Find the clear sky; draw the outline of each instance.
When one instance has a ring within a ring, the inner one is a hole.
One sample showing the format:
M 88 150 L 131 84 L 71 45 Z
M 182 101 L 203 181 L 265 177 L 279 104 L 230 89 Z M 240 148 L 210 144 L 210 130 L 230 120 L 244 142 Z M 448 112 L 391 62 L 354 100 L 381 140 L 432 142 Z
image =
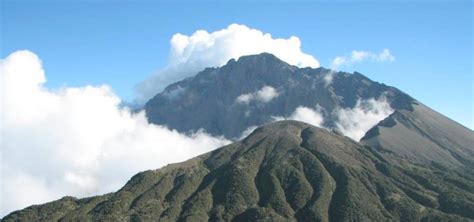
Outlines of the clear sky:
M 353 3 L 342 1 L 330 2 L 322 1 L 318 2 L 262 1 L 258 3 L 230 1 L 220 3 L 211 1 L 203 2 L 179 1 L 45 1 L 1 0 L 1 58 L 19 49 L 30 49 L 42 59 L 48 81 L 46 87 L 77 86 L 107 84 L 122 98 L 129 101 L 133 99 L 133 87 L 148 76 L 164 67 L 167 63 L 171 37 L 176 33 L 191 34 L 200 28 L 211 32 L 225 28 L 232 23 L 237 23 L 269 33 L 275 38 L 287 38 L 293 35 L 300 38 L 303 52 L 313 55 L 326 68 L 336 56 L 348 54 L 353 50 L 379 51 L 387 47 L 396 60 L 388 63 L 364 62 L 340 68 L 345 71 L 358 71 L 375 80 L 401 89 L 427 105 L 470 128 L 474 128 L 473 117 L 473 42 L 472 38 L 473 20 L 473 1 L 391 1 L 387 2 L 369 1 Z

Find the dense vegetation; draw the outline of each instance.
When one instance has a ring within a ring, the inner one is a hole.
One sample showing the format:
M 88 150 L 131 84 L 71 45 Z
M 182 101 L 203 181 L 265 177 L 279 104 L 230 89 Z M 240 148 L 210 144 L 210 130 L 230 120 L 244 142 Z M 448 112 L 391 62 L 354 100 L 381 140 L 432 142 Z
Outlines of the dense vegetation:
M 10 214 L 1 221 L 157 221 L 361 221 L 474 221 L 474 174 L 471 166 L 448 167 L 439 163 L 421 164 L 389 157 L 383 152 L 370 146 L 364 146 L 346 137 L 299 122 L 291 121 L 282 121 L 259 128 L 245 139 L 182 163 L 169 165 L 158 170 L 148 171 L 137 174 L 119 191 L 106 195 L 82 199 L 67 197 L 44 205 L 34 206 Z

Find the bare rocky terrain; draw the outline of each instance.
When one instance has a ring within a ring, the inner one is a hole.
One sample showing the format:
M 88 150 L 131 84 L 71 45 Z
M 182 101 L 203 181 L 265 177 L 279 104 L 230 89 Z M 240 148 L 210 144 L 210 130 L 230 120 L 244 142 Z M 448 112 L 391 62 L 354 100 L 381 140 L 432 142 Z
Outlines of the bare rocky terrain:
M 392 108 L 397 110 L 410 109 L 413 98 L 393 87 L 373 81 L 359 73 L 334 72 L 324 68 L 300 68 L 290 65 L 271 54 L 264 53 L 256 55 L 244 56 L 236 60 L 231 60 L 224 66 L 217 68 L 207 68 L 194 76 L 170 85 L 163 91 L 147 102 L 144 108 L 150 122 L 167 126 L 182 132 L 196 131 L 202 129 L 213 135 L 234 139 L 238 138 L 245 129 L 254 126 L 259 126 L 273 121 L 274 116 L 288 117 L 300 106 L 316 109 L 317 105 L 325 115 L 324 127 L 333 128 L 336 118 L 333 112 L 336 108 L 353 108 L 359 99 L 375 99 L 385 96 Z M 246 103 L 238 103 L 237 98 L 243 95 L 257 92 L 266 86 L 274 88 L 279 95 L 269 101 L 250 101 Z M 330 84 L 325 80 L 328 74 L 334 78 Z

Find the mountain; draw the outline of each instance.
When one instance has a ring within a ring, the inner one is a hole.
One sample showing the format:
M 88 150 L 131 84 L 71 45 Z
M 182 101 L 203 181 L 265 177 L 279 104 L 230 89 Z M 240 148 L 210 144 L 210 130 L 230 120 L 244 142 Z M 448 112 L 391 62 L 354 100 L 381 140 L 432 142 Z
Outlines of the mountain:
M 181 163 L 172 164 L 157 170 L 146 171 L 133 176 L 129 182 L 117 192 L 95 197 L 80 199 L 68 197 L 46 204 L 33 206 L 7 215 L 2 221 L 191 221 L 379 221 L 474 221 L 474 169 L 461 165 L 449 168 L 439 165 L 418 164 L 398 155 L 362 144 L 333 132 L 296 121 L 281 121 L 266 125 L 257 129 L 245 139 Z M 382 123 L 373 130 L 369 141 L 384 134 L 390 127 L 394 123 Z M 399 125 L 399 113 L 389 117 Z M 381 138 L 384 143 L 390 144 L 390 138 Z M 400 127 L 409 127 L 405 122 Z
M 449 167 L 467 166 L 474 167 L 474 135 L 473 131 L 440 114 L 403 92 L 393 87 L 373 81 L 359 73 L 336 72 L 322 68 L 300 68 L 290 65 L 271 54 L 264 53 L 256 55 L 243 56 L 236 60 L 232 59 L 224 66 L 217 68 L 208 68 L 194 76 L 171 85 L 146 103 L 145 110 L 150 122 L 169 126 L 182 132 L 195 131 L 201 128 L 214 135 L 223 135 L 228 138 L 237 138 L 247 129 L 274 121 L 276 117 L 288 117 L 300 106 L 318 109 L 324 114 L 324 127 L 331 129 L 337 128 L 338 114 L 335 110 L 355 107 L 358 101 L 384 97 L 393 110 L 392 114 L 372 128 L 368 127 L 366 134 L 361 140 L 361 144 L 373 147 L 380 151 L 415 163 L 428 165 L 439 164 Z M 258 91 L 266 87 L 273 87 L 275 91 L 271 100 L 258 99 Z M 256 98 L 242 102 L 238 101 L 242 95 Z M 327 82 L 328 76 L 332 77 L 332 82 Z
M 191 77 L 170 85 L 162 92 L 158 94 L 147 102 L 144 109 L 150 122 L 167 126 L 182 132 L 196 131 L 202 128 L 212 135 L 222 135 L 228 138 L 239 138 L 242 132 L 250 127 L 259 126 L 272 121 L 275 116 L 284 117 L 290 116 L 298 106 L 303 106 L 313 108 L 317 106 L 325 113 L 324 126 L 331 128 L 335 126 L 336 117 L 333 111 L 338 107 L 343 108 L 353 108 L 359 99 L 367 99 L 385 97 L 393 109 L 400 110 L 405 109 L 410 110 L 413 99 L 406 94 L 395 88 L 373 81 L 359 73 L 334 72 L 323 68 L 300 68 L 290 65 L 271 54 L 263 53 L 258 55 L 242 56 L 237 61 L 233 59 L 223 66 L 218 68 L 208 68 Z M 267 94 L 261 94 L 262 98 L 258 99 L 258 92 L 266 87 L 273 87 L 276 98 L 263 97 Z M 242 96 L 248 98 L 255 95 L 255 99 L 241 102 L 237 99 Z M 327 82 L 328 77 L 332 77 L 332 83 Z
M 237 140 L 243 131 L 254 126 L 261 126 L 244 139 L 181 163 L 139 173 L 131 178 L 125 186 L 116 192 L 94 197 L 80 199 L 67 197 L 45 204 L 32 206 L 9 214 L 1 221 L 217 221 L 474 221 L 474 132 L 433 110 L 397 89 L 371 80 L 359 73 L 334 72 L 323 68 L 311 69 L 292 66 L 267 53 L 231 60 L 223 67 L 206 69 L 194 76 L 173 84 L 147 102 L 144 108 L 151 122 L 165 125 L 183 132 L 195 131 L 202 128 L 214 135 L 221 135 Z M 373 126 L 358 142 L 345 136 L 339 130 L 327 130 L 338 126 L 336 110 L 355 107 L 362 100 L 384 97 L 394 112 Z M 324 114 L 324 129 L 297 121 L 275 121 L 275 117 L 288 117 L 300 106 L 317 109 Z
M 474 169 L 474 132 L 455 122 L 420 103 L 414 102 L 411 110 L 397 110 L 366 133 L 366 135 L 361 139 L 361 143 L 378 149 L 382 152 L 386 152 L 387 156 L 396 156 L 405 160 L 421 164 L 440 164 L 450 167 L 454 167 L 465 166 Z

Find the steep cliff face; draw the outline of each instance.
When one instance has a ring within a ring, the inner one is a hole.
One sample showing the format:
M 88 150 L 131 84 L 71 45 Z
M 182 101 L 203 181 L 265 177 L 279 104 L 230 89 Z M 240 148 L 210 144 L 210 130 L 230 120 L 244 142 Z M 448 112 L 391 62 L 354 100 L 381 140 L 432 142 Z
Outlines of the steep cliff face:
M 354 107 L 359 99 L 378 98 L 384 94 L 394 109 L 411 109 L 411 97 L 396 89 L 373 81 L 359 73 L 352 74 L 341 72 L 333 72 L 323 68 L 311 69 L 292 66 L 267 53 L 256 55 L 244 56 L 236 60 L 231 60 L 224 66 L 217 68 L 207 68 L 195 76 L 173 84 L 146 103 L 145 108 L 149 121 L 153 123 L 166 125 L 182 132 L 194 131 L 202 128 L 214 135 L 223 135 L 228 138 L 238 138 L 243 131 L 252 126 L 259 126 L 271 122 L 275 116 L 289 117 L 297 107 L 302 106 L 313 108 L 317 106 L 325 113 L 325 126 L 334 127 L 335 117 L 333 112 L 337 106 L 343 108 Z M 327 79 L 328 75 L 332 76 L 332 82 L 328 84 Z
M 43 205 L 33 206 L 6 216 L 3 221 L 80 221 L 89 220 L 112 221 L 302 221 L 474 221 L 474 173 L 468 168 L 461 166 L 449 168 L 438 165 L 420 165 L 410 159 L 392 155 L 377 148 L 362 145 L 346 137 L 301 122 L 291 121 L 281 121 L 258 128 L 245 139 L 181 163 L 169 165 L 160 169 L 136 174 L 120 191 L 102 196 L 80 199 L 68 197 Z

